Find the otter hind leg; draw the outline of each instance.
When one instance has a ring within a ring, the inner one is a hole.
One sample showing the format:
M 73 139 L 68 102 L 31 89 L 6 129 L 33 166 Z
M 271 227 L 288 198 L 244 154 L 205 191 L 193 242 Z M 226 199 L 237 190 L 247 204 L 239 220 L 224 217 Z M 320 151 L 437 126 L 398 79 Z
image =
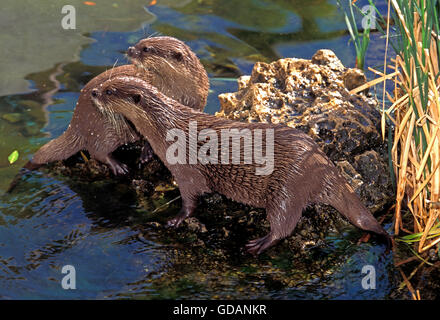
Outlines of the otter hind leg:
M 170 227 L 175 228 L 179 227 L 182 222 L 187 218 L 191 216 L 194 210 L 194 209 L 185 206 L 183 207 L 182 207 L 177 215 L 173 218 L 169 220 L 168 219 L 167 226 Z
M 278 243 L 282 239 L 290 235 L 294 230 L 302 214 L 302 211 L 306 204 L 304 200 L 300 201 L 289 200 L 291 201 L 277 199 L 277 201 L 273 201 L 271 205 L 267 206 L 266 210 L 267 212 L 267 217 L 270 223 L 270 232 L 265 236 L 261 238 L 252 240 L 245 246 L 248 252 L 256 256 L 262 253 L 262 252 Z
M 167 226 L 170 227 L 177 228 L 184 220 L 192 215 L 196 207 L 197 203 L 197 197 L 188 195 L 184 197 L 182 193 L 182 207 L 179 212 L 175 217 L 171 219 L 167 222 Z
M 207 193 L 212 192 L 208 185 L 205 177 L 199 172 L 192 169 L 188 167 L 183 166 L 178 168 L 178 172 L 172 170 L 172 173 L 179 187 L 180 192 L 182 200 L 182 207 L 178 215 L 174 218 L 168 221 L 168 226 L 176 228 L 181 224 L 181 222 L 192 215 L 197 205 L 198 200 L 200 195 Z M 197 184 L 193 183 L 197 180 Z

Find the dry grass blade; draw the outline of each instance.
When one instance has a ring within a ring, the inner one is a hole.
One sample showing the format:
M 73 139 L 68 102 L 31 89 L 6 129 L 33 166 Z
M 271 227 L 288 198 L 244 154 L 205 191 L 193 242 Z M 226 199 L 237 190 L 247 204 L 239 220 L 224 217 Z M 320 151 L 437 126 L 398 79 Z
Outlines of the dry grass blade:
M 433 214 L 429 215 L 428 221 L 425 227 L 425 229 L 421 238 L 419 242 L 419 252 L 422 252 L 424 247 L 423 246 L 427 238 L 428 234 L 428 233 L 431 229 L 439 215 L 440 212 L 438 210 L 434 210 L 435 214 Z
M 396 204 L 395 215 L 395 233 L 398 234 L 400 230 L 410 230 L 402 222 L 402 214 L 403 200 L 407 198 L 405 205 L 413 216 L 413 232 L 422 235 L 417 238 L 418 244 L 418 252 L 422 252 L 440 242 L 440 236 L 430 235 L 430 230 L 438 220 L 440 213 L 440 209 L 428 205 L 439 201 L 440 191 L 440 140 L 440 96 L 439 89 L 440 85 L 438 51 L 439 39 L 433 37 L 426 42 L 426 31 L 428 31 L 428 39 L 433 26 L 427 24 L 429 20 L 426 1 L 422 9 L 419 1 L 414 0 L 410 1 L 411 5 L 406 4 L 401 0 L 390 0 L 400 23 L 399 26 L 404 44 L 400 53 L 392 60 L 394 73 L 385 76 L 386 65 L 382 76 L 366 85 L 373 85 L 379 80 L 385 81 L 393 76 L 395 91 L 388 94 L 390 101 L 394 101 L 386 111 L 383 107 L 383 115 L 387 115 L 395 125 L 395 134 L 391 152 L 394 168 L 397 178 Z M 408 12 L 408 8 L 419 8 L 413 12 Z M 383 130 L 384 120 L 382 116 L 381 125 Z
M 434 132 L 433 137 L 430 142 L 421 163 L 420 162 L 420 166 L 418 169 L 416 175 L 416 179 L 418 180 L 420 179 L 425 167 L 427 161 L 429 156 L 430 156 L 431 151 L 434 144 L 437 140 L 437 135 L 439 127 L 437 126 Z
M 384 139 L 387 118 L 394 127 L 394 136 L 390 142 L 391 147 L 390 154 L 396 180 L 395 224 L 393 228 L 396 236 L 402 231 L 409 234 L 396 239 L 407 243 L 414 256 L 396 263 L 403 279 L 402 287 L 406 286 L 414 299 L 420 300 L 420 292 L 411 285 L 411 279 L 423 265 L 432 264 L 421 253 L 440 244 L 440 128 L 440 72 L 439 54 L 440 38 L 432 30 L 439 30 L 439 22 L 432 18 L 435 14 L 429 10 L 436 10 L 437 0 L 408 0 L 389 0 L 388 4 L 391 3 L 397 18 L 396 24 L 400 33 L 401 41 L 395 59 L 389 59 L 393 65 L 389 66 L 385 56 L 383 73 L 370 68 L 377 78 L 349 92 L 355 94 L 379 83 L 384 83 L 383 103 L 386 96 L 391 103 L 391 107 L 382 106 L 381 128 Z M 400 266 L 419 258 L 423 262 L 407 277 Z M 386 80 L 393 80 L 394 90 L 387 91 Z M 392 70 L 392 74 L 386 74 L 387 68 Z M 387 43 L 390 35 L 387 29 Z
M 399 271 L 401 275 L 404 280 L 404 284 L 408 287 L 409 291 L 410 291 L 413 298 L 413 300 L 417 300 L 417 295 L 416 297 L 415 291 L 413 287 L 408 279 L 401 268 L 399 266 Z
M 373 80 L 368 82 L 361 86 L 354 89 L 349 92 L 351 94 L 355 94 L 360 92 L 373 86 L 383 82 L 383 81 L 391 79 L 396 76 L 399 72 L 396 72 L 389 74 Z
M 428 249 L 432 247 L 438 243 L 440 242 L 440 237 L 439 237 L 428 245 L 422 248 L 422 251 L 426 251 Z
M 413 197 L 411 198 L 409 202 L 413 202 L 417 197 L 423 190 L 431 180 L 432 177 L 437 170 L 439 166 L 440 162 L 439 160 L 436 165 L 433 171 L 419 186 L 419 188 L 413 193 Z

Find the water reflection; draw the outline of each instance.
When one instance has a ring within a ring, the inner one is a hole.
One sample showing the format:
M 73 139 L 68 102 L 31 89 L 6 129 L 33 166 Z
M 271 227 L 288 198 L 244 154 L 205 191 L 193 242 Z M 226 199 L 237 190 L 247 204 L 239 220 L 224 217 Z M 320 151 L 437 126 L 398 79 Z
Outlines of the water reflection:
M 145 239 L 138 241 L 139 224 L 129 221 L 137 214 L 127 206 L 117 191 L 109 192 L 112 188 L 107 189 L 105 200 L 114 199 L 106 208 L 99 204 L 98 193 L 91 194 L 79 185 L 62 182 L 41 173 L 29 175 L 11 196 L 2 196 L 0 235 L 0 280 L 0 294 L 7 298 L 66 298 L 70 297 L 99 298 L 111 293 L 115 293 L 131 281 L 144 279 L 147 267 L 150 272 L 164 271 L 167 260 L 166 253 L 158 243 Z M 68 264 L 75 266 L 78 276 L 77 289 L 74 293 L 63 290 L 60 284 L 62 278 L 61 267 Z M 120 268 L 120 261 L 127 263 L 127 268 Z M 119 207 L 115 208 L 111 205 L 116 203 Z M 7 287 L 15 287 L 10 292 Z M 83 194 L 74 192 L 75 188 Z

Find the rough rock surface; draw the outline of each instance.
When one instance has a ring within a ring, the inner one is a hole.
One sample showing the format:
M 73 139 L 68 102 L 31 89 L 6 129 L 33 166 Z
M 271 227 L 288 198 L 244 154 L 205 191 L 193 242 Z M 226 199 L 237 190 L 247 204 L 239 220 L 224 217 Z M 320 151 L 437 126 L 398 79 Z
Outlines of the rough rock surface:
M 291 127 L 298 128 L 311 136 L 342 171 L 345 176 L 370 210 L 376 212 L 384 209 L 391 202 L 393 193 L 388 171 L 386 148 L 382 141 L 379 128 L 380 114 L 376 109 L 377 101 L 362 94 L 350 94 L 348 91 L 359 86 L 366 82 L 365 76 L 360 70 L 345 68 L 333 52 L 329 50 L 318 50 L 310 60 L 292 58 L 282 59 L 269 64 L 260 62 L 255 64 L 251 76 L 243 76 L 238 81 L 238 92 L 219 95 L 221 110 L 215 115 L 241 121 L 283 123 Z

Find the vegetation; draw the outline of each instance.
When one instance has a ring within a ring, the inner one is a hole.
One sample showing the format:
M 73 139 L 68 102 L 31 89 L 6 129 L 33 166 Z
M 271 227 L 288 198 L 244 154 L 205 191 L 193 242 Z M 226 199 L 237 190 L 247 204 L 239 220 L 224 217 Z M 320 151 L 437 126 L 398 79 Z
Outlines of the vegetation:
M 388 11 L 388 19 L 379 18 L 386 24 L 387 50 L 390 43 L 395 50 L 395 58 L 389 61 L 385 60 L 383 73 L 370 69 L 379 75 L 385 90 L 387 80 L 393 81 L 393 90 L 384 91 L 384 102 L 382 116 L 382 131 L 385 138 L 385 122 L 392 124 L 390 130 L 394 130 L 394 137 L 389 135 L 391 148 L 390 157 L 394 174 L 397 180 L 396 199 L 394 214 L 394 232 L 396 236 L 407 233 L 396 240 L 409 244 L 414 255 L 422 260 L 422 265 L 429 262 L 421 256 L 429 249 L 435 249 L 438 255 L 440 239 L 440 225 L 439 221 L 440 211 L 440 129 L 440 70 L 439 4 L 439 0 L 389 0 Z M 413 298 L 420 298 L 409 282 L 411 276 L 416 272 L 418 268 L 408 277 L 401 271 L 405 283 L 413 294 Z M 394 21 L 397 37 L 391 38 L 390 21 Z M 385 109 L 385 94 L 392 105 Z M 378 78 L 366 85 L 378 84 Z M 393 73 L 387 74 L 388 69 Z
M 346 25 L 348 30 L 350 34 L 351 40 L 353 41 L 356 53 L 356 67 L 362 70 L 364 69 L 366 53 L 370 42 L 370 35 L 371 27 L 375 21 L 373 22 L 369 11 L 366 12 L 362 10 L 355 5 L 355 1 L 350 0 L 346 0 L 346 6 L 339 0 L 337 2 L 339 7 L 344 11 Z M 353 8 L 354 8 L 364 16 L 363 22 L 365 26 L 364 26 L 363 30 L 359 30 L 356 20 L 356 17 Z M 371 8 L 375 8 L 372 5 Z

